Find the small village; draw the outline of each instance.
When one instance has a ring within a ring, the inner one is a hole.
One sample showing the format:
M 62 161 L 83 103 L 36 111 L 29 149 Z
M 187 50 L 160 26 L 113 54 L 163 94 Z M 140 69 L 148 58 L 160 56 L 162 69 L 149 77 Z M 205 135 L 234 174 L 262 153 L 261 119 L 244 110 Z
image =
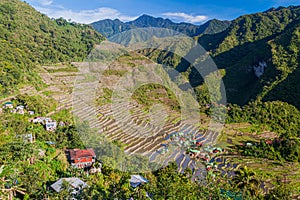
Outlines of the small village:
M 240 167 L 240 165 L 227 162 L 226 158 L 222 158 L 221 155 L 228 153 L 226 149 L 219 147 L 208 145 L 204 145 L 202 141 L 205 139 L 201 138 L 202 135 L 200 134 L 193 135 L 193 134 L 181 132 L 176 132 L 166 137 L 165 142 L 160 149 L 156 151 L 161 154 L 165 154 L 170 150 L 168 149 L 176 147 L 185 150 L 187 155 L 193 160 L 197 162 L 201 162 L 205 167 L 205 168 L 210 175 L 214 177 L 216 173 L 220 173 L 229 177 L 233 177 L 235 175 L 234 172 L 236 170 Z
M 100 160 L 98 160 L 95 152 L 93 148 L 86 149 L 66 149 L 64 154 L 71 168 L 78 170 L 82 170 L 83 173 L 87 175 L 101 173 L 102 163 Z M 13 102 L 9 101 L 4 103 L 0 110 L 0 115 L 6 112 L 13 114 L 22 115 L 26 115 L 31 116 L 29 122 L 35 124 L 42 126 L 47 132 L 51 133 L 56 131 L 57 127 L 65 127 L 70 125 L 66 122 L 60 121 L 58 122 L 46 116 L 36 116 L 36 112 L 26 109 L 25 105 L 20 105 L 14 106 Z M 65 183 L 71 188 L 70 195 L 77 195 L 85 188 L 90 186 L 79 178 L 75 177 L 66 177 L 59 179 L 50 185 L 49 190 L 52 190 L 58 193 L 65 189 Z M 133 174 L 130 178 L 129 182 L 132 188 L 136 188 L 141 185 L 150 182 L 142 176 L 137 174 Z M 36 137 L 32 133 L 28 133 L 17 136 L 26 144 L 32 144 L 36 142 Z M 53 141 L 46 141 L 44 142 L 50 146 L 57 144 Z M 38 155 L 41 157 L 45 156 L 45 152 L 40 149 Z M 35 158 L 31 158 L 29 163 L 34 163 Z M 14 184 L 16 185 L 19 183 L 15 180 Z M 11 188 L 7 188 L 8 190 Z M 1 174 L 1 167 L 0 172 Z
M 186 149 L 186 153 L 189 157 L 197 162 L 201 162 L 205 164 L 207 172 L 214 176 L 213 173 L 225 166 L 225 161 L 217 159 L 214 158 L 224 151 L 222 148 L 207 146 L 203 146 L 201 134 L 194 135 L 190 133 L 178 132 L 174 132 L 167 137 L 162 147 L 156 151 L 160 154 L 164 154 L 168 152 L 169 146 L 175 146 Z M 84 171 L 84 173 L 89 174 L 101 173 L 101 169 L 102 165 L 101 161 L 97 159 L 94 149 L 90 148 L 88 149 L 66 149 L 64 153 L 66 158 L 69 163 L 70 167 Z M 14 106 L 12 102 L 5 102 L 1 108 L 0 113 L 8 112 L 14 114 L 31 116 L 30 119 L 30 123 L 36 124 L 42 126 L 48 133 L 55 132 L 58 127 L 64 127 L 69 125 L 68 123 L 61 121 L 58 122 L 47 116 L 37 116 L 35 112 L 27 109 L 24 105 L 20 105 Z M 58 193 L 62 191 L 64 183 L 68 183 L 73 189 L 71 193 L 75 195 L 83 189 L 90 186 L 86 183 L 77 177 L 67 177 L 58 179 L 57 181 L 50 185 L 50 189 Z M 132 174 L 130 180 L 129 179 L 131 187 L 135 188 L 141 185 L 150 182 L 142 176 L 137 174 Z M 24 143 L 35 143 L 36 137 L 31 132 L 20 136 Z M 55 145 L 55 141 L 45 141 L 49 145 Z M 44 152 L 40 151 L 39 155 L 43 156 Z M 219 162 L 219 166 L 215 164 Z M 147 196 L 151 199 L 149 195 Z

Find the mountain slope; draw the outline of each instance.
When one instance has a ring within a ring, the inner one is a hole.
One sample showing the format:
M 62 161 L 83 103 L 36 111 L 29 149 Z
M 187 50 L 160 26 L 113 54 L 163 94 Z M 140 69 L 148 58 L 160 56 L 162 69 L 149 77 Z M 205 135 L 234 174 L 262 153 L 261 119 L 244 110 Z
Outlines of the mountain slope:
M 283 7 L 273 9 L 260 13 L 245 15 L 238 18 L 232 22 L 230 26 L 224 31 L 219 33 L 210 35 L 206 34 L 196 37 L 198 41 L 210 54 L 219 69 L 225 70 L 225 76 L 222 78 L 225 84 L 228 102 L 244 105 L 253 100 L 258 100 L 269 101 L 280 100 L 290 103 L 300 109 L 300 102 L 298 93 L 300 85 L 298 81 L 300 77 L 299 63 L 300 41 L 299 37 L 300 15 L 300 6 L 292 6 L 287 8 Z M 172 66 L 188 78 L 192 86 L 198 89 L 203 89 L 203 79 L 195 69 L 185 60 L 167 51 L 148 49 L 140 52 L 160 63 L 163 63 Z
M 219 45 L 217 49 L 217 54 L 222 52 L 227 51 L 236 46 L 244 44 L 244 43 L 257 41 L 265 38 L 269 36 L 273 36 L 282 32 L 286 27 L 288 25 L 295 20 L 299 18 L 299 12 L 300 8 L 292 6 L 288 8 L 281 7 L 277 9 L 255 14 L 242 16 L 233 21 L 233 22 L 229 28 L 226 32 L 226 36 L 223 41 Z
M 39 78 L 35 72 L 35 65 L 40 64 L 47 64 L 70 61 L 80 61 L 84 59 L 87 54 L 91 51 L 95 44 L 103 40 L 101 35 L 88 26 L 74 23 L 69 23 L 63 19 L 51 20 L 45 15 L 38 12 L 26 3 L 16 0 L 1 0 L 0 5 L 0 56 L 0 93 L 5 94 L 11 93 L 24 84 L 32 84 L 38 86 Z
M 247 103 L 252 99 L 264 99 L 270 91 L 273 95 L 272 100 L 282 99 L 278 92 L 276 96 L 272 91 L 276 85 L 286 79 L 287 75 L 293 73 L 293 71 L 299 67 L 296 61 L 299 61 L 298 44 L 299 40 L 295 38 L 295 32 L 300 23 L 300 7 L 290 7 L 271 10 L 266 12 L 243 16 L 235 20 L 229 28 L 224 33 L 219 34 L 220 40 L 216 47 L 212 48 L 208 48 L 212 53 L 212 55 L 218 67 L 226 69 L 226 75 L 224 79 L 227 91 L 229 101 L 234 103 L 243 104 Z M 293 52 L 290 50 L 283 53 L 282 49 L 290 49 L 291 44 L 294 48 Z M 293 102 L 299 108 L 300 104 Z M 200 38 L 200 43 L 204 42 Z M 287 59 L 288 62 L 284 63 Z
M 95 22 L 91 24 L 95 29 L 106 37 L 110 37 L 116 34 L 135 28 L 142 28 L 151 27 L 171 29 L 190 36 L 194 36 L 202 34 L 212 34 L 220 32 L 224 30 L 228 27 L 230 23 L 229 21 L 211 20 L 199 26 L 187 23 L 175 23 L 168 19 L 158 18 L 153 17 L 148 15 L 143 15 L 136 19 L 136 20 L 124 23 L 117 19 L 113 20 L 108 19 Z
M 218 67 L 225 70 L 227 75 L 223 78 L 225 85 L 229 103 L 236 103 L 242 105 L 246 104 L 252 100 L 279 100 L 286 101 L 300 108 L 300 101 L 295 91 L 299 84 L 299 71 L 299 42 L 300 6 L 292 6 L 287 8 L 281 7 L 277 9 L 271 9 L 265 12 L 242 16 L 233 21 L 229 28 L 222 32 L 212 35 L 203 35 L 198 38 L 198 42 L 207 50 L 211 53 L 211 55 Z M 203 83 L 202 78 L 193 69 L 189 69 L 189 65 L 183 66 L 183 72 L 189 71 L 189 75 L 191 83 L 195 87 Z
M 299 95 L 300 87 L 299 81 L 300 75 L 300 19 L 294 25 L 287 29 L 283 34 L 279 36 L 274 40 L 270 42 L 272 49 L 272 59 L 274 64 L 279 72 L 276 81 L 264 88 L 262 95 L 259 97 L 266 101 L 270 101 L 279 100 L 284 101 L 296 106 L 298 108 L 300 108 L 300 93 Z

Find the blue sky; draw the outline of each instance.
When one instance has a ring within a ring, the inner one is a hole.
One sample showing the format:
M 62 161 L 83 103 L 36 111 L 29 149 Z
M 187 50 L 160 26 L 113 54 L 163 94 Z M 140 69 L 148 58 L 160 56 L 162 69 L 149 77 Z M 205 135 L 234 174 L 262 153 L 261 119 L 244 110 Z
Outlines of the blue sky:
M 213 18 L 230 20 L 244 14 L 249 14 L 266 10 L 272 7 L 295 5 L 300 5 L 300 0 L 217 0 L 213 1 L 205 0 L 140 0 L 27 0 L 27 2 L 41 12 L 46 14 L 50 17 L 56 18 L 61 17 L 82 23 L 89 23 L 107 18 L 112 19 L 118 18 L 124 21 L 132 20 L 143 14 L 147 14 L 158 17 L 168 18 L 177 22 L 186 22 L 200 24 L 208 20 Z

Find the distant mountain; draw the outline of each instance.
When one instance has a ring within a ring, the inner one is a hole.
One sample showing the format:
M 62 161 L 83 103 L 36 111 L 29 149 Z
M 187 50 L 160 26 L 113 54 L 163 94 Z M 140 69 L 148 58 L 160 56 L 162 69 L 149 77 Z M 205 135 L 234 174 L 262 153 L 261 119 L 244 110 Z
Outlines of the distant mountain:
M 143 15 L 133 21 L 128 22 L 124 23 L 117 19 L 113 20 L 107 19 L 98 21 L 91 24 L 95 29 L 106 37 L 110 37 L 121 32 L 129 30 L 136 28 L 144 28 L 149 27 L 164 28 L 173 30 L 185 34 L 189 36 L 195 36 L 203 34 L 212 34 L 217 33 L 223 31 L 230 25 L 230 21 L 222 21 L 214 19 L 207 22 L 202 25 L 196 25 L 188 23 L 175 23 L 168 19 L 158 18 L 153 17 L 148 15 Z
M 82 61 L 93 48 L 95 44 L 99 43 L 105 38 L 97 32 L 87 25 L 71 23 L 62 18 L 53 20 L 37 11 L 26 3 L 18 0 L 0 0 L 0 60 L 0 94 L 5 95 L 16 92 L 19 86 L 24 86 L 24 84 L 37 85 L 41 81 L 36 72 L 36 65 L 75 61 Z
M 210 54 L 219 69 L 223 69 L 225 75 L 223 79 L 226 88 L 227 98 L 228 102 L 244 105 L 253 100 L 268 101 L 274 101 L 278 100 L 286 102 L 295 106 L 300 109 L 300 73 L 300 6 L 291 6 L 286 8 L 285 7 L 273 8 L 263 12 L 252 14 L 244 15 L 232 21 L 230 25 L 225 31 L 214 34 L 202 34 L 198 37 L 198 41 Z M 141 51 L 145 55 L 153 59 L 157 62 L 166 64 L 175 68 L 189 79 L 192 86 L 196 88 L 203 88 L 203 77 L 188 63 L 183 59 L 167 51 L 163 51 L 150 49 Z M 175 47 L 170 46 L 170 49 Z

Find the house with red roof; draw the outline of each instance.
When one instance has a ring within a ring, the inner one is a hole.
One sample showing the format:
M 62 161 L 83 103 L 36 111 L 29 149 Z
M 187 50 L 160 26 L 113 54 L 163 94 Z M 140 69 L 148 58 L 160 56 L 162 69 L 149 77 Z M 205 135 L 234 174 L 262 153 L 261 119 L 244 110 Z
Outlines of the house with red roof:
M 85 150 L 77 149 L 67 150 L 66 152 L 67 158 L 71 165 L 72 166 L 76 168 L 86 168 L 92 166 L 93 163 L 95 163 L 96 155 L 93 149 L 91 148 L 89 149 L 83 149 Z

